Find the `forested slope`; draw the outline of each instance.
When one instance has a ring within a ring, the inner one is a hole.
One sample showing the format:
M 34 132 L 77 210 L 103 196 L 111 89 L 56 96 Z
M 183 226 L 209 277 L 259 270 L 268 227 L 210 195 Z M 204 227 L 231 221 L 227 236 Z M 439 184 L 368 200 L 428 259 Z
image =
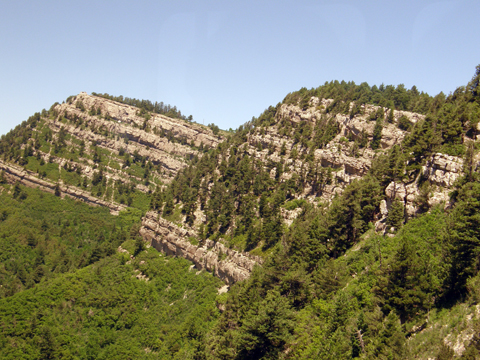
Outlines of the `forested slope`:
M 113 217 L 106 208 L 93 208 L 84 204 L 20 186 L 1 185 L 0 190 L 0 297 L 0 359 L 85 359 L 194 358 L 198 352 L 203 353 L 204 337 L 219 315 L 215 300 L 222 282 L 208 273 L 192 271 L 188 260 L 164 257 L 152 248 L 147 248 L 138 234 L 141 211 L 130 208 Z
M 223 138 L 216 126 L 209 128 L 193 123 L 191 117 L 186 118 L 173 106 L 132 99 L 81 93 L 34 115 L 0 139 L 0 358 L 16 359 L 55 358 L 190 358 L 203 349 L 204 336 L 219 314 L 214 301 L 222 282 L 208 273 L 194 271 L 187 260 L 164 257 L 144 243 L 138 233 L 141 217 L 149 207 L 149 194 L 157 187 L 164 186 L 178 170 Z
M 387 359 L 479 357 L 479 293 L 480 179 L 478 171 L 478 125 L 480 118 L 480 65 L 469 83 L 450 94 L 433 96 L 402 86 L 374 86 L 334 81 L 311 90 L 301 89 L 231 133 L 189 124 L 188 119 L 163 119 L 164 107 L 134 100 L 82 94 L 35 117 L 1 139 L 0 146 L 4 163 L 22 166 L 62 186 L 82 187 L 92 196 L 128 207 L 115 218 L 106 210 L 85 219 L 83 228 L 67 210 L 44 219 L 46 212 L 30 212 L 42 203 L 39 192 L 15 185 L 8 174 L 2 176 L 2 195 L 6 207 L 0 227 L 23 216 L 33 224 L 15 234 L 7 224 L 2 239 L 5 253 L 1 280 L 8 284 L 1 300 L 3 352 L 14 357 L 22 349 L 33 357 L 105 357 L 110 353 L 121 358 L 144 357 L 211 359 L 331 359 L 372 358 Z M 182 259 L 165 257 L 151 248 L 145 249 L 139 234 L 162 251 L 193 261 L 197 269 Z M 229 293 L 216 295 L 221 282 L 199 269 L 206 268 L 230 284 Z M 73 206 L 71 200 L 44 194 L 50 201 Z M 34 312 L 45 313 L 45 322 L 38 328 Z M 109 219 L 101 232 L 94 229 L 103 218 Z M 172 134 L 191 134 L 191 138 L 166 138 Z M 50 340 L 61 325 L 63 337 Z M 82 135 L 87 141 L 82 156 L 82 143 L 75 143 Z M 22 312 L 39 298 L 35 309 Z M 137 314 L 133 322 L 126 321 L 130 313 Z M 90 284 L 91 294 L 84 293 L 85 284 Z M 60 316 L 68 319 L 65 325 L 58 322 Z M 140 333 L 140 326 L 148 326 L 149 331 Z M 168 152 L 168 161 L 159 161 Z
M 471 82 L 448 96 L 441 94 L 434 97 L 398 86 L 377 88 L 362 84 L 332 82 L 315 89 L 289 94 L 282 103 L 268 109 L 258 118 L 240 128 L 233 136 L 177 175 L 168 188 L 154 194 L 151 207 L 165 217 L 197 232 L 197 241 L 216 240 L 227 246 L 262 256 L 266 260 L 247 281 L 239 283 L 230 291 L 225 310 L 211 335 L 206 354 L 210 358 L 401 358 L 447 356 L 459 355 L 473 338 L 467 353 L 475 354 L 476 335 L 471 331 L 476 325 L 477 277 L 479 181 L 477 171 L 477 136 L 480 113 L 478 86 L 480 71 L 479 67 Z

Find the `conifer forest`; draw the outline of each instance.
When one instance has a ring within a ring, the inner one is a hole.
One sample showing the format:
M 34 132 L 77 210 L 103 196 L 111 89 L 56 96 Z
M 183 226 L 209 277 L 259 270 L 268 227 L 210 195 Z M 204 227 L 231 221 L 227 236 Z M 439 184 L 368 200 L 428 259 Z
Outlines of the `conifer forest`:
M 235 130 L 223 130 L 214 124 L 202 125 L 173 105 L 125 97 L 83 92 L 41 110 L 0 138 L 0 359 L 479 359 L 480 349 L 480 64 L 470 79 L 449 94 L 430 95 L 415 87 L 332 81 L 315 88 L 293 91 Z

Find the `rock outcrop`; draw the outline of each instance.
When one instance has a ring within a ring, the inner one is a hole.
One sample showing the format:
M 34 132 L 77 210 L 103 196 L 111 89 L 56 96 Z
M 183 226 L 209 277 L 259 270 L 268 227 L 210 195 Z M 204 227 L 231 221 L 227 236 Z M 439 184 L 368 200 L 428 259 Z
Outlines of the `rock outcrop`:
M 384 119 L 379 149 L 375 151 L 368 147 L 352 152 L 353 141 L 361 139 L 362 133 L 368 137 L 368 141 L 372 141 L 375 124 L 369 117 L 382 109 L 385 119 L 389 116 L 390 109 L 372 105 L 361 105 L 358 113 L 353 116 L 343 114 L 329 115 L 325 110 L 335 101 L 331 99 L 320 99 L 313 96 L 309 102 L 309 106 L 303 109 L 293 104 L 283 104 L 278 107 L 274 125 L 263 128 L 261 132 L 257 131 L 248 137 L 248 142 L 252 149 L 250 153 L 265 162 L 270 160 L 277 162 L 282 159 L 280 152 L 283 147 L 285 170 L 283 178 L 289 178 L 291 173 L 297 173 L 308 166 L 302 159 L 291 160 L 291 155 L 294 148 L 301 149 L 301 145 L 294 142 L 293 138 L 282 131 L 285 124 L 291 123 L 293 128 L 306 124 L 314 128 L 318 122 L 327 119 L 334 119 L 339 129 L 338 135 L 322 148 L 314 151 L 314 163 L 318 163 L 324 168 L 330 168 L 333 177 L 331 183 L 323 186 L 322 199 L 328 201 L 336 194 L 341 193 L 346 185 L 363 176 L 369 171 L 375 158 L 403 141 L 407 132 L 399 128 L 397 124 L 400 118 L 405 117 L 412 125 L 423 120 L 426 116 L 412 112 L 394 110 L 391 122 Z M 447 207 L 451 205 L 449 194 L 463 169 L 463 160 L 458 157 L 437 153 L 432 156 L 422 168 L 422 178 L 432 185 L 427 190 L 419 188 L 420 177 L 409 183 L 398 182 L 389 184 L 385 190 L 386 200 L 381 216 L 384 222 L 392 203 L 396 199 L 404 203 L 407 217 L 414 216 L 418 210 L 418 200 L 422 191 L 428 191 L 428 206 L 444 203 Z M 310 189 L 307 185 L 305 192 L 307 200 Z M 261 147 L 266 149 L 260 152 L 254 148 Z M 350 102 L 350 110 L 355 105 Z
M 339 130 L 338 135 L 322 148 L 314 150 L 314 162 L 324 168 L 332 168 L 332 183 L 325 185 L 321 196 L 323 200 L 328 201 L 336 194 L 342 192 L 345 186 L 366 174 L 371 167 L 373 161 L 379 153 L 367 147 L 353 151 L 353 142 L 360 139 L 363 133 L 367 136 L 368 141 L 372 141 L 375 121 L 370 120 L 369 116 L 381 107 L 370 105 L 362 105 L 360 113 L 354 116 L 339 114 L 333 116 L 326 113 L 326 108 L 334 101 L 330 99 L 320 99 L 312 96 L 309 103 L 310 107 L 303 109 L 296 105 L 290 104 L 281 104 L 277 111 L 274 125 L 263 128 L 261 132 L 255 131 L 248 136 L 249 152 L 252 156 L 265 162 L 270 160 L 276 162 L 283 160 L 285 164 L 284 176 L 287 180 L 291 174 L 297 173 L 308 166 L 305 160 L 291 158 L 293 149 L 305 153 L 309 150 L 293 140 L 293 136 L 284 132 L 285 124 L 291 123 L 294 128 L 307 123 L 313 130 L 320 120 L 333 119 Z M 401 143 L 407 131 L 400 130 L 396 124 L 400 117 L 405 116 L 414 124 L 425 116 L 405 111 L 394 111 L 394 118 L 392 123 L 384 121 L 379 151 L 387 151 L 393 146 Z M 389 109 L 383 108 L 386 118 Z M 305 196 L 307 196 L 310 190 L 307 185 Z M 265 149 L 259 152 L 258 148 Z M 350 108 L 354 107 L 352 102 Z M 283 148 L 283 157 L 281 154 Z
M 207 239 L 204 244 L 194 245 L 190 241 L 197 241 L 197 234 L 193 231 L 182 228 L 162 218 L 156 212 L 148 212 L 143 219 L 140 233 L 145 241 L 149 242 L 154 248 L 169 255 L 179 256 L 187 259 L 193 262 L 198 270 L 206 269 L 229 285 L 248 278 L 256 263 L 261 264 L 261 258 L 259 257 L 229 249 L 220 242 L 215 242 Z
M 450 202 L 449 193 L 452 189 L 455 182 L 461 174 L 463 166 L 463 160 L 461 158 L 440 153 L 435 153 L 429 160 L 423 168 L 422 176 L 432 184 L 429 194 L 428 203 L 430 207 L 444 202 L 447 207 L 451 205 Z M 391 203 L 395 198 L 405 203 L 408 216 L 413 216 L 417 210 L 415 200 L 420 195 L 418 180 L 409 184 L 399 183 L 391 183 L 387 186 L 386 191 L 387 203 Z
M 422 172 L 415 181 L 409 183 L 399 182 L 391 182 L 385 189 L 386 200 L 381 206 L 381 218 L 376 224 L 377 231 L 385 231 L 385 221 L 392 204 L 396 200 L 402 202 L 404 205 L 405 212 L 408 218 L 414 217 L 418 213 L 419 202 L 423 201 L 421 195 L 426 199 L 428 207 L 438 205 L 443 203 L 446 209 L 453 205 L 450 198 L 450 193 L 453 189 L 455 182 L 461 175 L 463 168 L 463 159 L 461 158 L 440 153 L 436 153 L 427 161 L 426 165 L 422 167 Z M 423 178 L 423 182 L 431 185 L 423 189 L 419 183 L 421 175 Z M 422 191 L 427 193 L 422 194 Z
M 202 149 L 215 147 L 225 139 L 207 127 L 180 119 L 174 119 L 158 114 L 146 113 L 138 108 L 96 96 L 81 93 L 62 104 L 57 104 L 33 131 L 32 137 L 23 145 L 33 147 L 38 160 L 58 164 L 60 172 L 64 168 L 82 175 L 84 183 L 102 173 L 111 198 L 115 198 L 116 189 L 127 183 L 131 189 L 149 193 L 166 184 L 196 156 L 202 157 Z M 327 205 L 336 194 L 341 194 L 347 185 L 367 174 L 375 159 L 402 142 L 407 133 L 396 124 L 403 117 L 413 124 L 424 119 L 423 115 L 402 111 L 393 111 L 393 119 L 389 109 L 371 105 L 356 106 L 352 103 L 342 105 L 347 111 L 334 114 L 328 110 L 335 100 L 312 97 L 305 108 L 291 103 L 277 106 L 275 116 L 247 132 L 243 143 L 218 156 L 217 165 L 228 160 L 239 149 L 257 162 L 271 178 L 283 182 L 302 183 L 294 197 L 314 203 L 320 198 Z M 141 236 L 158 250 L 170 255 L 181 256 L 193 262 L 196 268 L 209 270 L 229 284 L 248 278 L 255 264 L 261 264 L 261 258 L 228 248 L 224 243 L 207 240 L 201 243 L 195 229 L 206 220 L 205 210 L 197 203 L 193 225 L 176 225 L 160 217 L 157 213 L 148 212 L 142 221 Z M 418 178 L 408 183 L 394 181 L 385 188 L 386 199 L 381 205 L 377 230 L 385 230 L 385 221 L 393 202 L 398 199 L 403 203 L 408 217 L 416 215 L 421 194 L 430 206 L 441 203 L 449 206 L 449 192 L 462 171 L 463 162 L 460 158 L 438 153 L 433 155 L 427 162 Z M 15 165 L 0 162 L 9 183 L 19 182 L 31 187 L 38 187 L 50 193 L 60 190 L 61 196 L 68 196 L 96 206 L 107 206 L 112 213 L 118 213 L 125 206 L 97 198 L 74 186 L 54 182 Z M 378 149 L 374 150 L 367 145 L 373 138 L 376 116 L 381 116 L 385 117 Z M 285 225 L 290 225 L 301 211 L 282 209 L 281 215 Z M 317 142 L 314 135 L 321 134 L 328 120 L 331 131 L 325 141 Z M 426 191 L 419 186 L 420 176 L 431 185 Z M 127 160 L 129 156 L 136 158 L 136 168 Z M 66 155 L 62 151 L 65 147 L 76 155 Z M 124 201 L 117 194 L 117 200 Z
M 463 159 L 458 157 L 448 155 L 440 153 L 435 153 L 432 157 L 423 168 L 423 174 L 430 182 L 439 186 L 448 188 L 453 186 L 455 182 L 461 174 L 463 169 Z
M 223 140 L 222 136 L 214 135 L 210 128 L 191 122 L 179 119 L 174 119 L 160 114 L 150 113 L 144 116 L 140 116 L 140 110 L 135 107 L 117 102 L 97 96 L 81 93 L 65 103 L 56 105 L 54 109 L 58 115 L 54 118 L 46 119 L 48 127 L 56 134 L 62 131 L 74 138 L 107 150 L 113 154 L 117 154 L 121 151 L 131 154 L 135 153 L 146 158 L 154 164 L 159 166 L 159 175 L 163 182 L 168 182 L 181 169 L 187 166 L 189 160 L 195 156 L 202 156 L 196 148 L 215 147 Z M 70 144 L 75 147 L 75 143 L 71 141 Z
M 48 180 L 39 178 L 36 174 L 32 172 L 11 164 L 8 164 L 0 160 L 0 171 L 3 171 L 7 182 L 13 184 L 17 182 L 31 188 L 37 188 L 43 191 L 54 194 L 58 185 L 57 191 L 59 192 L 59 196 L 64 197 L 66 196 L 86 203 L 92 206 L 100 206 L 109 208 L 111 214 L 118 215 L 120 211 L 126 208 L 125 205 L 103 200 L 96 197 L 92 196 L 87 192 L 76 187 L 72 186 L 66 186 L 62 184 L 56 184 Z

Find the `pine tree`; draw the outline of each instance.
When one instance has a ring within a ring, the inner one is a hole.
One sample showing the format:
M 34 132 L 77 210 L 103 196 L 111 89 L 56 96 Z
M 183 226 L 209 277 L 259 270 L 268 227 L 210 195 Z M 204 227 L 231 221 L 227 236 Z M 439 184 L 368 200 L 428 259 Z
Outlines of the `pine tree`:
M 398 231 L 402 225 L 404 221 L 404 205 L 401 201 L 397 200 L 394 200 L 388 213 L 387 220 L 386 219 L 387 229 L 391 227 L 395 228 L 394 229 L 394 233 Z
M 468 278 L 476 274 L 478 266 L 478 257 L 480 253 L 480 183 L 475 182 L 471 183 L 466 183 L 459 191 L 457 198 L 457 202 L 452 215 L 452 220 L 453 228 L 450 237 L 452 257 L 451 272 L 449 280 L 449 290 L 450 294 L 456 297 L 465 293 L 466 289 L 466 282 Z
M 57 182 L 54 189 L 54 192 L 55 196 L 59 196 L 61 195 L 61 191 L 60 186 Z
M 380 353 L 388 359 L 402 359 L 404 354 L 405 346 L 405 337 L 403 332 L 401 326 L 398 316 L 392 310 L 386 318 L 384 322 L 384 326 L 379 335 L 379 347 Z
M 137 235 L 135 241 L 135 243 L 134 254 L 132 255 L 136 256 L 142 252 L 145 248 L 145 244 L 143 240 L 140 236 Z
M 167 194 L 167 196 L 165 204 L 163 211 L 163 216 L 167 216 L 172 214 L 174 208 L 174 204 L 172 196 L 169 194 Z
M 257 306 L 251 307 L 246 314 L 242 322 L 238 340 L 239 348 L 238 359 L 261 359 L 268 354 L 268 358 L 277 358 L 284 349 L 285 344 L 289 341 L 292 335 L 294 324 L 294 316 L 286 298 L 282 296 L 276 291 L 273 290 L 268 292 L 264 300 L 260 301 Z
M 379 148 L 382 136 L 383 124 L 383 119 L 379 117 L 377 119 L 374 127 L 372 140 L 370 145 L 373 150 L 374 150 Z
M 394 123 L 395 119 L 394 116 L 394 112 L 393 108 L 392 108 L 389 113 L 387 120 L 390 123 Z

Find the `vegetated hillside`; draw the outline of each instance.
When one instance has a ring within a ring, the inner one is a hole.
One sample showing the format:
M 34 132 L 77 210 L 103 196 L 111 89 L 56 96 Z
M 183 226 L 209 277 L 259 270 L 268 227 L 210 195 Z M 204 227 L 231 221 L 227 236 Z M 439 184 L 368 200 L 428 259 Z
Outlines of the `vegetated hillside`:
M 161 216 L 190 231 L 181 244 L 162 235 L 162 224 L 144 220 L 144 236 L 159 247 L 178 247 L 180 255 L 212 247 L 208 240 L 219 241 L 232 250 L 249 252 L 248 256 L 260 263 L 258 256 L 264 256 L 281 239 L 287 228 L 307 204 L 311 204 L 335 218 L 323 240 L 328 255 L 337 256 L 354 244 L 372 221 L 378 231 L 390 231 L 391 224 L 387 222 L 387 213 L 392 207 L 400 208 L 406 220 L 441 202 L 451 203 L 448 194 L 456 180 L 461 175 L 466 143 L 476 137 L 475 109 L 467 100 L 460 104 L 453 96 L 446 100 L 442 93 L 434 98 L 413 89 L 408 91 L 401 86 L 376 88 L 363 84 L 333 82 L 309 91 L 305 89 L 288 95 L 282 103 L 268 109 L 259 117 L 239 128 L 236 134 L 180 172 L 167 188 L 157 188 L 151 203 L 153 213 L 147 214 L 146 220 Z M 190 239 L 192 243 L 196 248 L 184 244 Z M 155 232 L 161 235 L 155 238 Z
M 82 268 L 116 252 L 117 247 L 132 236 L 130 233 L 132 226 L 140 221 L 142 213 L 136 209 L 125 210 L 118 216 L 111 216 L 106 208 L 93 208 L 81 203 L 68 199 L 62 201 L 54 196 L 35 189 L 30 189 L 17 184 L 9 186 L 4 183 L 0 185 L 0 275 L 1 281 L 0 298 L 8 297 L 25 289 L 31 288 L 45 279 L 49 279 L 59 274 Z
M 138 234 L 141 211 L 133 208 L 122 210 L 118 216 L 111 215 L 106 207 L 95 208 L 68 198 L 64 199 L 33 189 L 17 185 L 0 184 L 0 359 L 54 359 L 69 358 L 90 359 L 133 358 L 138 359 L 186 357 L 192 358 L 203 351 L 205 335 L 220 315 L 214 301 L 223 282 L 206 272 L 195 272 L 186 259 L 167 258 L 145 244 Z
M 89 95 L 82 93 L 69 97 L 65 103 L 52 105 L 48 111 L 44 110 L 36 114 L 0 139 L 0 167 L 10 175 L 11 181 L 26 179 L 39 178 L 55 186 L 86 191 L 95 197 L 113 203 L 117 203 L 148 209 L 148 193 L 169 182 L 174 175 L 194 158 L 199 156 L 210 147 L 215 147 L 223 138 L 216 126 L 209 128 L 181 118 L 172 118 L 162 114 L 181 117 L 178 110 L 169 106 L 133 99 L 116 98 L 108 95 Z M 23 167 L 25 172 L 22 176 L 18 176 L 18 166 Z M 111 99 L 120 100 L 129 104 L 118 102 Z M 27 186 L 32 182 L 24 181 Z
M 480 70 L 477 66 L 477 72 L 467 87 L 461 87 L 448 97 L 441 94 L 434 97 L 398 86 L 377 88 L 362 84 L 332 82 L 315 89 L 289 94 L 282 103 L 268 109 L 258 118 L 238 129 L 236 134 L 177 174 L 168 187 L 156 192 L 151 203 L 153 212 L 145 218 L 151 220 L 160 215 L 190 231 L 181 241 L 163 236 L 162 222 L 143 221 L 143 229 L 153 244 L 194 260 L 197 250 L 201 254 L 214 243 L 239 251 L 245 251 L 263 258 L 263 265 L 254 269 L 250 279 L 236 284 L 230 291 L 225 310 L 211 335 L 205 355 L 210 358 L 411 358 L 417 355 L 426 358 L 459 356 L 470 342 L 467 354 L 476 353 L 476 303 L 477 299 L 478 203 L 480 196 L 478 178 L 477 136 L 480 113 L 479 81 Z M 218 252 L 216 266 L 229 261 L 230 253 Z
M 193 271 L 188 260 L 165 258 L 152 248 L 147 248 L 138 233 L 141 218 L 149 204 L 149 192 L 168 183 L 176 172 L 224 138 L 217 126 L 205 127 L 194 123 L 169 106 L 142 101 L 82 93 L 33 116 L 0 139 L 0 358 L 153 358 L 194 357 L 197 352 L 203 352 L 204 337 L 218 316 L 215 299 L 222 282 L 206 272 Z
M 332 82 L 311 90 L 304 89 L 287 95 L 283 102 L 271 108 L 207 151 L 192 153 L 168 183 L 158 166 L 155 174 L 147 173 L 148 186 L 126 167 L 118 169 L 137 189 L 126 204 L 148 211 L 138 232 L 157 249 L 191 260 L 197 269 L 192 270 L 194 289 L 197 270 L 206 268 L 231 285 L 229 293 L 214 298 L 214 287 L 199 309 L 215 304 L 218 310 L 201 311 L 194 329 L 171 333 L 180 340 L 165 340 L 165 347 L 135 331 L 114 331 L 101 321 L 92 331 L 97 357 L 105 355 L 103 347 L 129 356 L 114 337 L 121 335 L 152 356 L 218 359 L 269 359 L 430 358 L 447 359 L 456 357 L 472 358 L 479 357 L 478 274 L 480 180 L 478 172 L 477 137 L 480 114 L 480 65 L 471 81 L 451 94 L 431 97 L 412 88 Z M 143 243 L 136 238 L 116 249 L 122 253 L 126 246 L 137 258 L 129 263 L 123 255 L 90 265 L 91 270 L 106 266 L 105 272 L 119 273 L 119 279 L 133 269 L 141 271 L 135 279 L 153 278 L 159 256 L 151 248 L 142 253 Z M 1 140 L 6 181 L 23 180 L 10 169 L 12 162 L 27 167 L 34 163 L 27 142 L 36 135 L 30 122 Z M 124 185 L 103 180 L 106 173 L 115 176 L 114 167 L 120 155 L 111 151 L 104 169 L 95 169 L 86 187 L 92 197 L 120 201 Z M 4 346 L 13 352 L 19 343 L 36 351 L 48 342 L 15 327 L 6 327 Z M 88 331 L 88 313 L 64 326 L 72 340 Z M 41 288 L 37 285 L 0 301 L 0 306 L 23 308 L 9 303 L 34 295 Z M 67 338 L 60 345 L 81 358 L 88 357 L 82 344 L 74 350 Z M 63 169 L 52 182 L 63 181 L 52 189 L 59 196 L 66 190 Z M 12 198 L 23 198 L 21 186 L 3 185 Z M 88 278 L 87 268 L 74 273 L 88 282 L 99 281 L 99 290 L 105 285 L 100 278 Z M 97 147 L 89 149 L 90 163 L 105 161 Z M 152 269 L 142 268 L 138 257 L 149 255 Z M 14 282 L 22 281 L 13 264 L 7 275 Z M 63 289 L 51 297 L 53 304 L 63 304 Z M 105 301 L 104 314 L 121 305 Z M 137 166 L 139 172 L 150 167 L 145 157 Z M 82 95 L 79 112 L 94 111 L 95 107 L 86 108 Z M 140 296 L 142 301 L 156 296 L 155 292 Z M 16 317 L 19 310 L 9 310 L 5 316 Z M 138 228 L 132 227 L 129 236 L 135 238 Z M 144 324 L 147 318 L 140 316 L 137 324 Z M 54 267 L 46 264 L 46 270 L 55 273 Z M 83 309 L 93 306 L 89 299 Z M 119 281 L 109 284 L 115 290 Z M 126 210 L 116 209 L 120 217 Z M 48 320 L 54 329 L 58 324 Z M 151 328 L 158 331 L 159 322 Z M 184 275 L 175 275 L 177 282 Z

